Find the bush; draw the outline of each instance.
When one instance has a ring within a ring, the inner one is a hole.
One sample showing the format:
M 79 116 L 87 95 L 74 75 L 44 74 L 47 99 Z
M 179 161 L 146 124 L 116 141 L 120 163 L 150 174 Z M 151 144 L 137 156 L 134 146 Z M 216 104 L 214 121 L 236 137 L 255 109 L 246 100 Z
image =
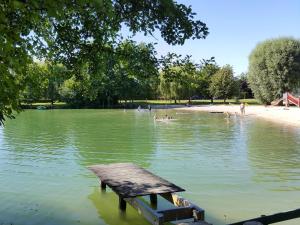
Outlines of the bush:
M 249 58 L 249 66 L 248 81 L 256 99 L 257 99 L 263 103 L 268 104 L 275 99 L 281 97 L 284 92 L 291 91 L 299 86 L 300 76 L 300 41 L 292 38 L 280 38 L 278 39 L 273 39 L 265 41 L 257 45 L 255 49 L 252 52 Z

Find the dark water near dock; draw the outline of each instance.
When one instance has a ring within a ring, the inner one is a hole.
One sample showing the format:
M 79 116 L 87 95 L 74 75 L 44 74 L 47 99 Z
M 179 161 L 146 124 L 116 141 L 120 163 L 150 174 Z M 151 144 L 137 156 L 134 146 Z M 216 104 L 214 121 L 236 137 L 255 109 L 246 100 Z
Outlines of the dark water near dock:
M 225 119 L 223 114 L 214 114 L 195 112 L 188 114 L 176 114 L 176 110 L 168 110 L 168 114 L 173 116 L 178 120 L 169 122 L 153 122 L 154 112 L 140 112 L 133 110 L 59 110 L 47 111 L 29 110 L 18 115 L 17 119 L 7 121 L 6 126 L 0 130 L 0 224 L 29 225 L 37 224 L 62 225 L 78 224 L 143 225 L 149 224 L 129 206 L 127 215 L 120 215 L 117 208 L 118 200 L 115 194 L 110 191 L 104 194 L 99 191 L 97 178 L 85 166 L 100 163 L 133 162 L 188 190 L 182 195 L 206 210 L 207 220 L 216 224 L 223 224 L 267 214 L 300 208 L 300 129 L 285 126 L 250 117 Z M 280 224 L 300 224 L 300 219 Z M 155 114 L 164 115 L 167 110 L 157 110 Z

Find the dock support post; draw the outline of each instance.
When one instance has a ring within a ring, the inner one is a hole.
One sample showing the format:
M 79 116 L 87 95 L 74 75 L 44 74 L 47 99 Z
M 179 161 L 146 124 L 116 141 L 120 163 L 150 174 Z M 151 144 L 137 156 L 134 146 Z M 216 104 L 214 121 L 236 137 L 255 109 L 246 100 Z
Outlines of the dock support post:
M 119 197 L 119 209 L 122 211 L 126 211 L 126 202 L 120 195 Z
M 106 183 L 102 182 L 101 183 L 101 188 L 102 190 L 106 190 Z
M 157 206 L 157 195 L 155 194 L 150 194 L 150 201 L 151 205 L 156 206 Z
M 101 190 L 105 191 L 106 189 L 106 183 L 100 180 L 99 181 L 101 189 Z

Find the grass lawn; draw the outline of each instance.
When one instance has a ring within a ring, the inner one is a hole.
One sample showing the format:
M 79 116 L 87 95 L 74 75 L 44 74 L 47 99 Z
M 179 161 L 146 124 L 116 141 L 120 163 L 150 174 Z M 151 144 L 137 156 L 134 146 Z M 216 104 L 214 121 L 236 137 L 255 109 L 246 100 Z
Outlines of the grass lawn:
M 143 106 L 148 105 L 165 105 L 167 104 L 172 105 L 170 104 L 175 105 L 174 100 L 135 100 L 134 99 L 133 104 L 137 106 L 139 105 Z M 46 108 L 50 109 L 51 107 L 51 103 L 49 102 L 37 102 L 33 103 L 22 103 L 22 107 L 25 109 L 35 109 L 40 106 L 46 107 Z M 238 101 L 235 99 L 228 99 L 225 104 L 240 104 L 240 102 L 244 102 L 250 105 L 259 105 L 260 103 L 255 99 L 242 99 Z M 54 102 L 53 107 L 55 109 L 72 108 L 67 103 L 63 102 Z M 192 100 L 191 103 L 193 105 L 201 105 L 210 104 L 210 100 L 206 99 L 204 100 Z M 187 104 L 189 100 L 177 100 L 176 104 L 180 105 Z M 223 100 L 214 100 L 214 104 L 224 104 Z M 128 105 L 131 105 L 131 102 L 127 102 Z M 125 101 L 121 101 L 122 105 Z

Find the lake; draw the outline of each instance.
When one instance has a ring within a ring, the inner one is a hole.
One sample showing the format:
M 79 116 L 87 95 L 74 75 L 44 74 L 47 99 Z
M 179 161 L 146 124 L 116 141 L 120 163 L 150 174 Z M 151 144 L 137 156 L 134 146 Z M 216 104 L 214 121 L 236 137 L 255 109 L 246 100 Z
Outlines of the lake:
M 158 110 L 154 112 L 131 110 L 30 110 L 20 113 L 15 120 L 8 120 L 5 127 L 0 129 L 0 225 L 36 225 L 47 224 L 51 225 L 96 224 L 125 225 L 129 224 L 138 225 L 149 224 L 129 206 L 126 215 L 119 214 L 116 194 L 108 190 L 105 194 L 99 191 L 98 179 L 85 167 L 92 164 L 126 162 L 133 162 L 171 181 L 187 190 L 182 195 L 206 210 L 206 219 L 216 224 L 224 224 L 272 213 L 300 208 L 300 129 L 292 127 L 276 124 L 252 117 L 232 117 L 226 120 L 224 114 L 215 114 L 169 110 Z M 168 113 L 178 120 L 169 122 L 154 122 L 153 117 L 155 113 L 160 116 Z M 281 224 L 300 224 L 299 218 Z

